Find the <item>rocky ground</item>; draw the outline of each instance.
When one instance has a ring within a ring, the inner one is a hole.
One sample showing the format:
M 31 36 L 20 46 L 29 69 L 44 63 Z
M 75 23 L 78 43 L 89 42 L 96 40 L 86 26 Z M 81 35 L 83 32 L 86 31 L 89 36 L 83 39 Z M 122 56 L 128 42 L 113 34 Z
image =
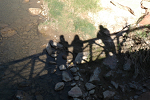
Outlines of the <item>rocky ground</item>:
M 0 96 L 1 100 L 68 100 L 137 100 L 149 100 L 149 91 L 150 87 L 149 80 L 150 82 L 149 75 L 149 45 L 147 45 L 149 42 L 149 36 L 144 40 L 135 39 L 133 34 L 130 34 L 129 37 L 123 36 L 119 38 L 122 43 L 120 52 L 115 53 L 117 54 L 110 53 L 106 58 L 105 53 L 101 48 L 105 45 L 101 42 L 94 39 L 83 41 L 76 36 L 77 41 L 75 41 L 70 44 L 71 40 L 63 39 L 63 36 L 57 36 L 56 32 L 51 31 L 51 35 L 45 36 L 38 32 L 38 24 L 41 22 L 46 20 L 46 17 L 41 17 L 45 14 L 39 15 L 44 10 L 39 7 L 43 4 L 39 1 L 35 0 L 0 0 L 0 12 L 1 10 L 0 19 Z M 95 56 L 102 59 L 94 60 Z M 126 42 L 122 41 L 126 38 Z M 147 41 L 145 42 L 140 42 L 138 41 Z M 88 49 L 82 49 L 87 47 L 87 45 Z M 94 50 L 90 48 L 94 48 L 95 52 Z

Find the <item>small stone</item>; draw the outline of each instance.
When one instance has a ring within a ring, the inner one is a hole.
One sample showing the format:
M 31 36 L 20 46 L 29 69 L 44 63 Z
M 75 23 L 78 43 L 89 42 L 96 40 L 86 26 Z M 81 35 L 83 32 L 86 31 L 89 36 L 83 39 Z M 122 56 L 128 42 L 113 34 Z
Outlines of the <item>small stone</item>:
M 77 72 L 77 71 L 76 67 L 74 67 L 70 69 L 72 73 L 73 71 L 73 73 Z
M 71 81 L 72 80 L 68 73 L 65 71 L 63 71 L 62 74 L 62 79 L 66 82 Z
M 53 54 L 52 53 L 52 49 L 49 43 L 46 45 L 46 49 L 49 55 Z
M 75 76 L 74 79 L 74 80 L 78 81 L 79 80 L 79 76 Z
M 39 15 L 40 14 L 42 10 L 39 8 L 29 8 L 29 12 L 34 15 Z
M 23 3 L 28 3 L 30 1 L 28 0 L 23 0 L 22 4 Z
M 129 82 L 129 87 L 133 89 L 137 89 L 137 88 L 136 84 L 130 83 Z
M 77 70 L 79 70 L 79 67 L 76 67 Z
M 78 71 L 77 73 L 81 78 L 81 75 Z
M 136 99 L 140 96 L 136 95 L 134 97 L 135 100 L 138 100 Z
M 107 79 L 112 77 L 110 76 L 113 76 L 113 71 L 112 70 L 110 71 L 105 75 L 103 76 Z
M 108 99 L 114 96 L 115 94 L 115 92 L 107 90 L 103 92 L 104 99 Z
M 78 98 L 77 98 L 73 98 L 73 100 L 82 100 Z
M 60 82 L 55 85 L 55 89 L 56 91 L 61 90 L 64 88 L 64 82 Z
M 92 76 L 91 76 L 89 81 L 91 82 L 96 81 L 100 81 L 99 76 L 99 75 L 101 71 L 101 70 L 98 66 L 94 71 Z
M 65 65 L 60 65 L 59 68 L 61 70 L 66 70 L 66 69 Z
M 111 81 L 111 83 L 117 90 L 118 88 L 118 83 L 117 83 L 113 81 Z
M 86 83 L 85 86 L 87 90 L 90 90 L 96 87 L 96 86 L 91 83 Z
M 73 87 L 68 93 L 68 95 L 75 98 L 80 97 L 82 96 L 82 92 L 80 88 L 77 86 Z
M 72 83 L 71 86 L 75 86 L 76 84 L 77 83 Z
M 53 61 L 49 61 L 50 64 L 55 64 L 57 63 Z
M 81 81 L 84 81 L 83 78 L 80 78 Z
M 55 58 L 59 55 L 56 54 L 51 54 L 51 57 Z
M 119 85 L 120 88 L 123 93 L 125 92 L 125 86 L 121 85 Z
M 95 89 L 91 90 L 90 89 L 89 94 L 94 94 L 95 90 L 93 90 Z
M 36 95 L 36 100 L 43 100 L 43 96 L 41 95 Z
M 20 100 L 32 100 L 31 96 L 25 92 L 21 90 L 18 90 L 16 94 L 16 98 Z

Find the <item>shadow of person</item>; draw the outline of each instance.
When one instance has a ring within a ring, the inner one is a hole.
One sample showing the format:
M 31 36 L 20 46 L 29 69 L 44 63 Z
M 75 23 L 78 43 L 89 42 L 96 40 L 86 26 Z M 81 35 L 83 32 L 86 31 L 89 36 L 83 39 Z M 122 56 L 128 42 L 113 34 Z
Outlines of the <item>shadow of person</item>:
M 99 28 L 100 29 L 98 33 L 97 34 L 97 38 L 102 40 L 102 41 L 104 44 L 104 51 L 106 55 L 106 57 L 110 55 L 109 54 L 110 52 L 114 54 L 116 54 L 115 44 L 114 44 L 113 40 L 110 36 L 110 33 L 108 29 L 103 27 L 104 26 L 100 25 Z
M 65 41 L 64 35 L 60 35 L 60 42 L 59 43 L 63 45 L 64 48 L 62 48 L 66 51 L 68 51 L 68 43 L 69 42 Z
M 78 53 L 83 51 L 83 44 L 82 39 L 81 41 L 78 35 L 75 35 L 74 39 L 71 44 L 71 45 L 73 48 L 73 60 L 75 60 L 75 56 L 76 57 Z

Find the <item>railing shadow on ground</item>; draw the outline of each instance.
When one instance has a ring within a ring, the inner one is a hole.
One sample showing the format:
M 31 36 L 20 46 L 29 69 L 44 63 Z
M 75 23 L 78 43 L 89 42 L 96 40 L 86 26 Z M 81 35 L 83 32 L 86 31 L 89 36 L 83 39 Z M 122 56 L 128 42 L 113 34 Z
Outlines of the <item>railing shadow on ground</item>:
M 51 98 L 50 100 L 55 98 L 55 100 L 59 99 L 59 94 L 55 93 L 54 87 L 56 83 L 62 81 L 61 77 L 61 73 L 58 69 L 58 66 L 62 64 L 66 64 L 67 61 L 62 59 L 62 53 L 66 53 L 66 49 L 65 50 L 65 51 L 60 50 L 60 55 L 58 55 L 58 60 L 62 60 L 62 62 L 59 62 L 58 65 L 48 63 L 50 62 L 48 61 L 55 61 L 55 59 L 47 54 L 46 50 L 44 49 L 42 53 L 35 54 L 28 57 L 17 60 L 3 64 L 0 66 L 5 66 L 1 68 L 1 76 L 0 81 L 1 79 L 0 86 L 1 84 L 0 93 L 0 97 L 4 99 L 9 98 L 7 99 L 12 99 L 7 96 L 10 94 L 10 97 L 14 95 L 15 94 L 17 90 L 22 90 L 32 95 L 39 94 L 45 95 L 45 98 Z M 83 41 L 81 41 L 77 35 L 76 35 L 73 41 L 70 45 L 67 44 L 66 48 L 67 48 L 73 47 L 74 48 L 72 52 L 73 52 L 74 56 L 72 62 L 75 58 L 79 52 L 83 52 L 88 50 L 89 54 L 89 61 L 86 61 L 86 66 L 88 62 L 94 62 L 93 57 L 94 52 L 96 52 L 96 57 L 95 57 L 98 62 L 100 62 L 104 59 L 100 59 L 102 54 L 103 55 L 108 56 L 107 54 L 103 54 L 107 52 L 107 50 L 105 50 L 105 45 L 101 45 L 95 42 L 95 41 L 100 39 L 99 38 L 95 38 Z M 121 58 L 124 60 L 123 56 L 127 56 L 127 57 L 132 59 L 132 63 L 135 64 L 135 62 L 139 62 L 136 65 L 138 69 L 142 69 L 142 71 L 146 70 L 147 68 L 147 73 L 141 72 L 135 72 L 138 73 L 142 73 L 139 75 L 141 75 L 145 78 L 149 73 L 149 68 L 147 67 L 150 63 L 149 50 L 139 50 L 141 51 L 130 52 L 130 56 L 129 57 L 129 52 L 123 53 L 119 52 L 121 51 L 115 51 L 120 53 L 121 54 L 116 53 L 117 57 L 118 55 L 122 55 L 117 58 Z M 142 29 L 146 28 L 150 28 L 150 26 L 141 26 L 143 27 L 138 27 L 133 29 L 129 29 L 114 33 L 109 36 L 115 35 L 117 36 L 113 39 L 118 38 L 123 35 L 122 34 L 126 32 L 128 34 L 133 31 Z M 65 84 L 68 84 L 67 88 L 64 88 L 64 90 L 58 93 L 62 93 L 61 97 L 67 100 L 67 92 L 65 92 L 70 90 L 69 84 L 71 84 L 69 82 Z M 102 48 L 102 50 L 98 51 L 93 51 L 93 45 L 97 45 L 99 47 L 97 48 Z M 120 45 L 120 42 L 116 42 L 119 43 Z M 87 44 L 84 46 L 82 45 Z M 86 48 L 90 47 L 89 48 L 89 49 Z M 135 73 L 131 74 L 134 75 L 134 74 Z M 61 40 L 60 43 L 62 42 Z M 41 93 L 36 93 L 39 92 Z

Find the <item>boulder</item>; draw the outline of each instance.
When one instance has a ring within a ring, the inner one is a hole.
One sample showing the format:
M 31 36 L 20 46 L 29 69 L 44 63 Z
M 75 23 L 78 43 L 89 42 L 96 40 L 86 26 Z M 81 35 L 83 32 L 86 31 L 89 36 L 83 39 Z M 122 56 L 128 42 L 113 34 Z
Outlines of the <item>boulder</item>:
M 77 86 L 73 87 L 68 93 L 68 95 L 75 98 L 80 97 L 82 96 L 82 92 L 80 88 Z
M 61 90 L 64 88 L 64 82 L 59 82 L 55 85 L 55 89 L 56 91 Z

